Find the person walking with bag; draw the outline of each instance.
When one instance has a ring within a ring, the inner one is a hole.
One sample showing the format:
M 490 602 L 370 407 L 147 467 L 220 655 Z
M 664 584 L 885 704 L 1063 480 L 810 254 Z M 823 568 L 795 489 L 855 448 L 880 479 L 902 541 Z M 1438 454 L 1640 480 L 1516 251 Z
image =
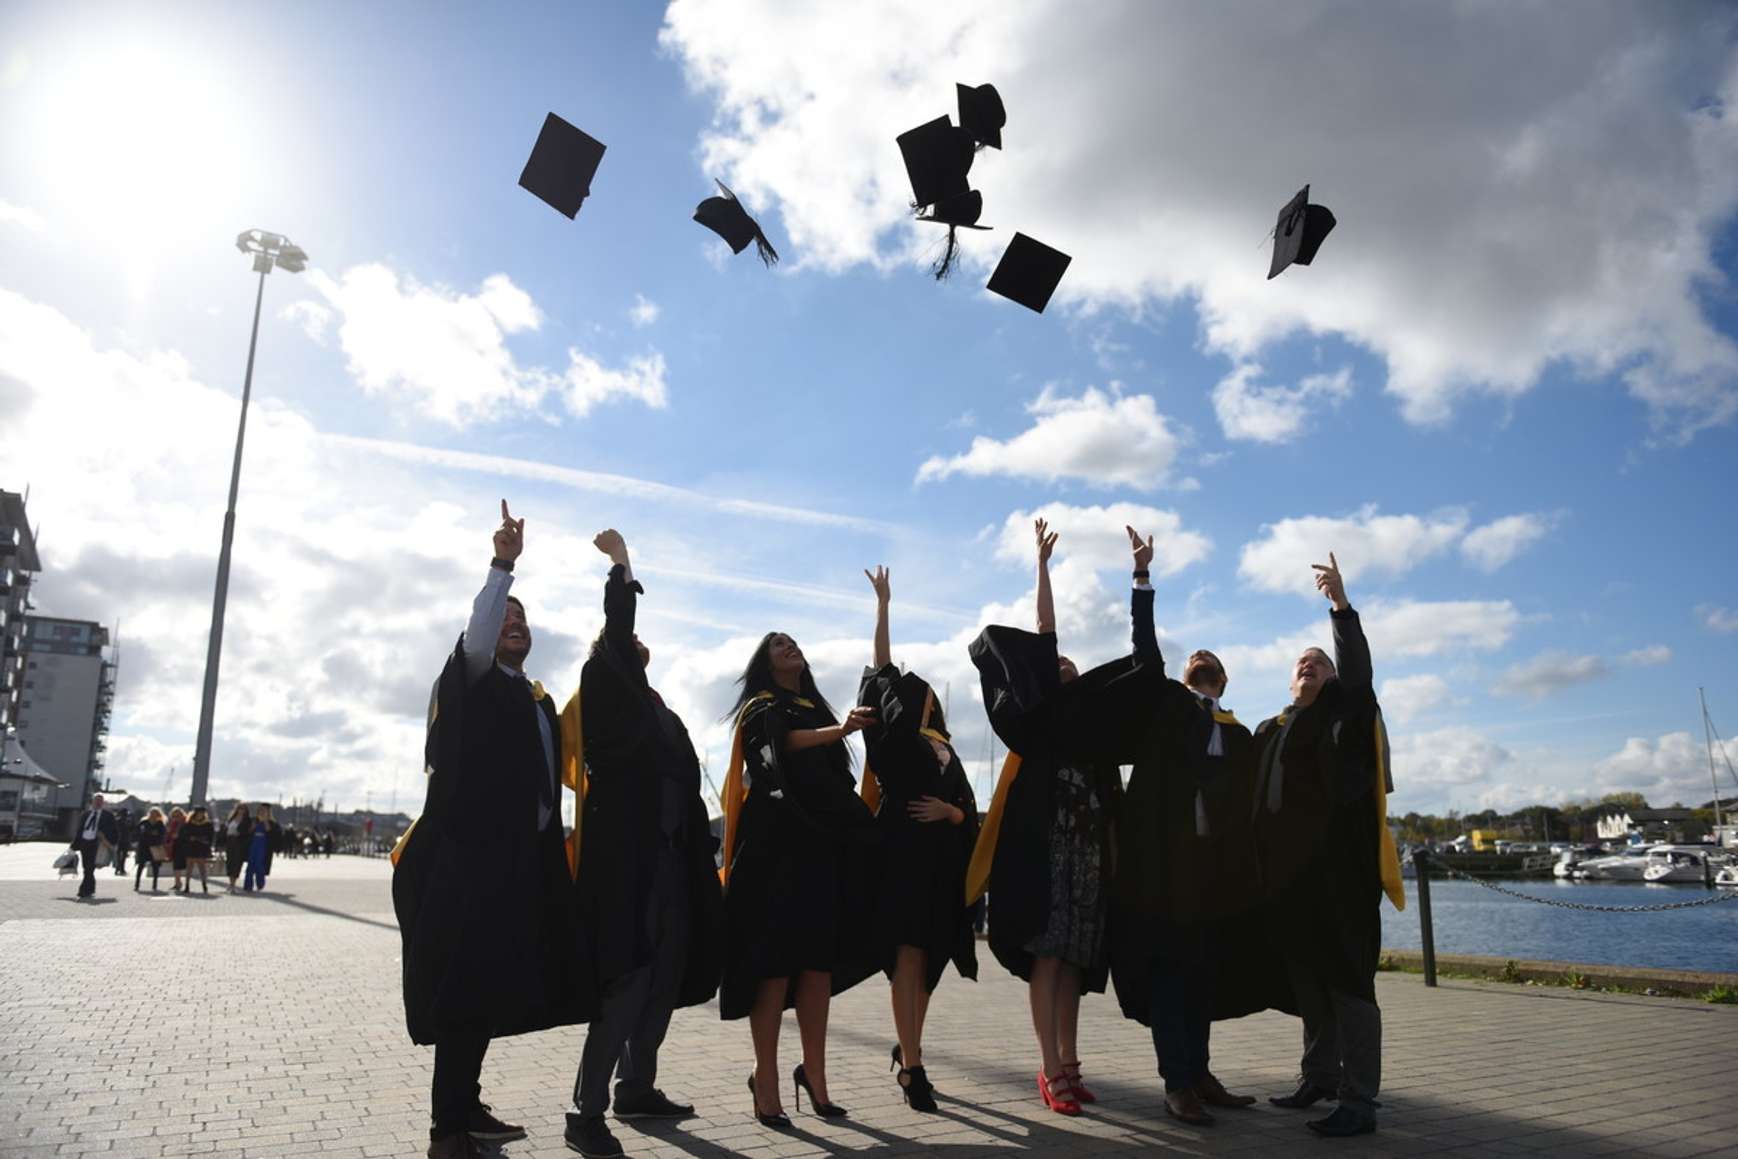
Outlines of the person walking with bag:
M 107 864 L 108 857 L 119 839 L 119 828 L 114 815 L 106 810 L 103 795 L 97 794 L 92 798 L 90 806 L 78 822 L 71 848 L 79 854 L 83 875 L 77 896 L 81 901 L 93 898 L 96 890 L 95 869 Z
M 190 893 L 192 878 L 196 870 L 200 879 L 202 894 L 208 894 L 208 867 L 214 844 L 215 828 L 204 806 L 194 808 L 180 835 L 184 845 L 187 868 L 187 880 L 183 893 Z
M 157 893 L 161 865 L 167 858 L 167 850 L 165 846 L 166 821 L 160 808 L 153 806 L 147 813 L 138 830 L 135 878 L 135 892 L 140 890 L 143 874 L 148 864 L 152 875 L 152 891 Z

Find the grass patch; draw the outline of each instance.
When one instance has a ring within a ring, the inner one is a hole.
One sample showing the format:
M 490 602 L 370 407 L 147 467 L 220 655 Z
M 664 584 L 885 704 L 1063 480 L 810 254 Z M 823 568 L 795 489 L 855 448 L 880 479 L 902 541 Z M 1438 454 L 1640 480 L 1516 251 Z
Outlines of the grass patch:
M 1738 988 L 1721 984 L 1711 987 L 1701 995 L 1703 1001 L 1714 1004 L 1738 1005 Z

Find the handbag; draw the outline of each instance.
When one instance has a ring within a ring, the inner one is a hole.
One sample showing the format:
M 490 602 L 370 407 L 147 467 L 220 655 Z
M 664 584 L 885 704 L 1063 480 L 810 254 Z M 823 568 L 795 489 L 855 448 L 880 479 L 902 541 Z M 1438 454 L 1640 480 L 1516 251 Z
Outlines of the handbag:
M 76 850 L 69 849 L 57 857 L 53 863 L 53 868 L 64 873 L 73 872 L 77 870 L 79 863 L 79 855 Z
M 108 868 L 112 863 L 113 859 L 114 847 L 104 839 L 99 844 L 94 863 L 96 869 Z
M 150 855 L 153 861 L 158 862 L 165 862 L 170 859 L 170 855 L 167 846 L 163 844 L 155 844 L 150 847 Z

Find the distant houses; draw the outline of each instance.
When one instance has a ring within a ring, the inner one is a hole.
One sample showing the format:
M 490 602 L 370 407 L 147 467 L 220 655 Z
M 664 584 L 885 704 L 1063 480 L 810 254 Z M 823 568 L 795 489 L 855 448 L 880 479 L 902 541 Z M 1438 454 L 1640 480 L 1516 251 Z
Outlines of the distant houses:
M 1705 841 L 1709 834 L 1709 824 L 1696 816 L 1696 810 L 1682 807 L 1668 808 L 1632 808 L 1612 805 L 1599 814 L 1596 820 L 1596 833 L 1601 840 L 1650 844 L 1657 843 L 1685 844 Z

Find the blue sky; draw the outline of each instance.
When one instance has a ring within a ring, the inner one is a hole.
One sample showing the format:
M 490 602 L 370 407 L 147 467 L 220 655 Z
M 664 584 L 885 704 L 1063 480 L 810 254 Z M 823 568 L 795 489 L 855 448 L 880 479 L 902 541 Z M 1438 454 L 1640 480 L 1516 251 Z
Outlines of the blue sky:
M 517 6 L 487 13 L 461 5 L 7 6 L 0 28 L 0 486 L 30 486 L 48 563 L 36 600 L 43 611 L 121 621 L 124 664 L 110 774 L 152 788 L 189 759 L 253 279 L 229 238 L 249 226 L 285 232 L 312 254 L 310 273 L 269 278 L 242 498 L 213 787 L 255 796 L 415 797 L 420 702 L 475 592 L 501 495 L 529 520 L 519 591 L 533 607 L 535 671 L 565 696 L 598 618 L 597 528 L 623 529 L 643 573 L 654 679 L 721 760 L 728 683 L 763 630 L 796 632 L 835 702 L 849 699 L 873 621 L 862 567 L 893 567 L 895 655 L 963 698 L 974 694 L 963 645 L 983 621 L 1030 618 L 1029 517 L 1045 507 L 1058 525 L 1063 648 L 1088 663 L 1111 658 L 1126 640 L 1122 519 L 1160 530 L 1160 619 L 1170 650 L 1213 647 L 1232 665 L 1228 701 L 1250 722 L 1281 707 L 1289 659 L 1326 629 L 1307 565 L 1336 550 L 1366 618 L 1397 741 L 1397 808 L 1467 809 L 1638 788 L 1662 800 L 1707 798 L 1694 689 L 1706 685 L 1715 719 L 1738 733 L 1738 551 L 1732 539 L 1738 307 L 1729 275 L 1738 246 L 1738 46 L 1729 9 L 1596 3 L 1568 33 L 1543 8 L 1396 10 L 1349 4 L 1112 7 L 1072 22 L 1053 4 L 893 13 L 762 3 Z M 993 232 L 967 237 L 964 267 L 942 285 L 924 276 L 940 236 L 906 221 L 895 134 L 952 108 L 954 80 L 997 82 L 1010 110 L 1005 149 L 973 167 Z M 553 109 L 609 145 L 589 201 L 571 223 L 515 185 L 543 115 Z M 983 293 L 983 280 L 1015 228 L 1076 254 L 1059 296 L 1042 317 Z M 1341 218 L 1316 263 L 1267 282 L 1262 233 L 1304 180 Z M 744 196 L 786 260 L 770 272 L 687 220 L 716 175 Z M 983 755 L 982 721 L 955 707 L 964 755 Z

